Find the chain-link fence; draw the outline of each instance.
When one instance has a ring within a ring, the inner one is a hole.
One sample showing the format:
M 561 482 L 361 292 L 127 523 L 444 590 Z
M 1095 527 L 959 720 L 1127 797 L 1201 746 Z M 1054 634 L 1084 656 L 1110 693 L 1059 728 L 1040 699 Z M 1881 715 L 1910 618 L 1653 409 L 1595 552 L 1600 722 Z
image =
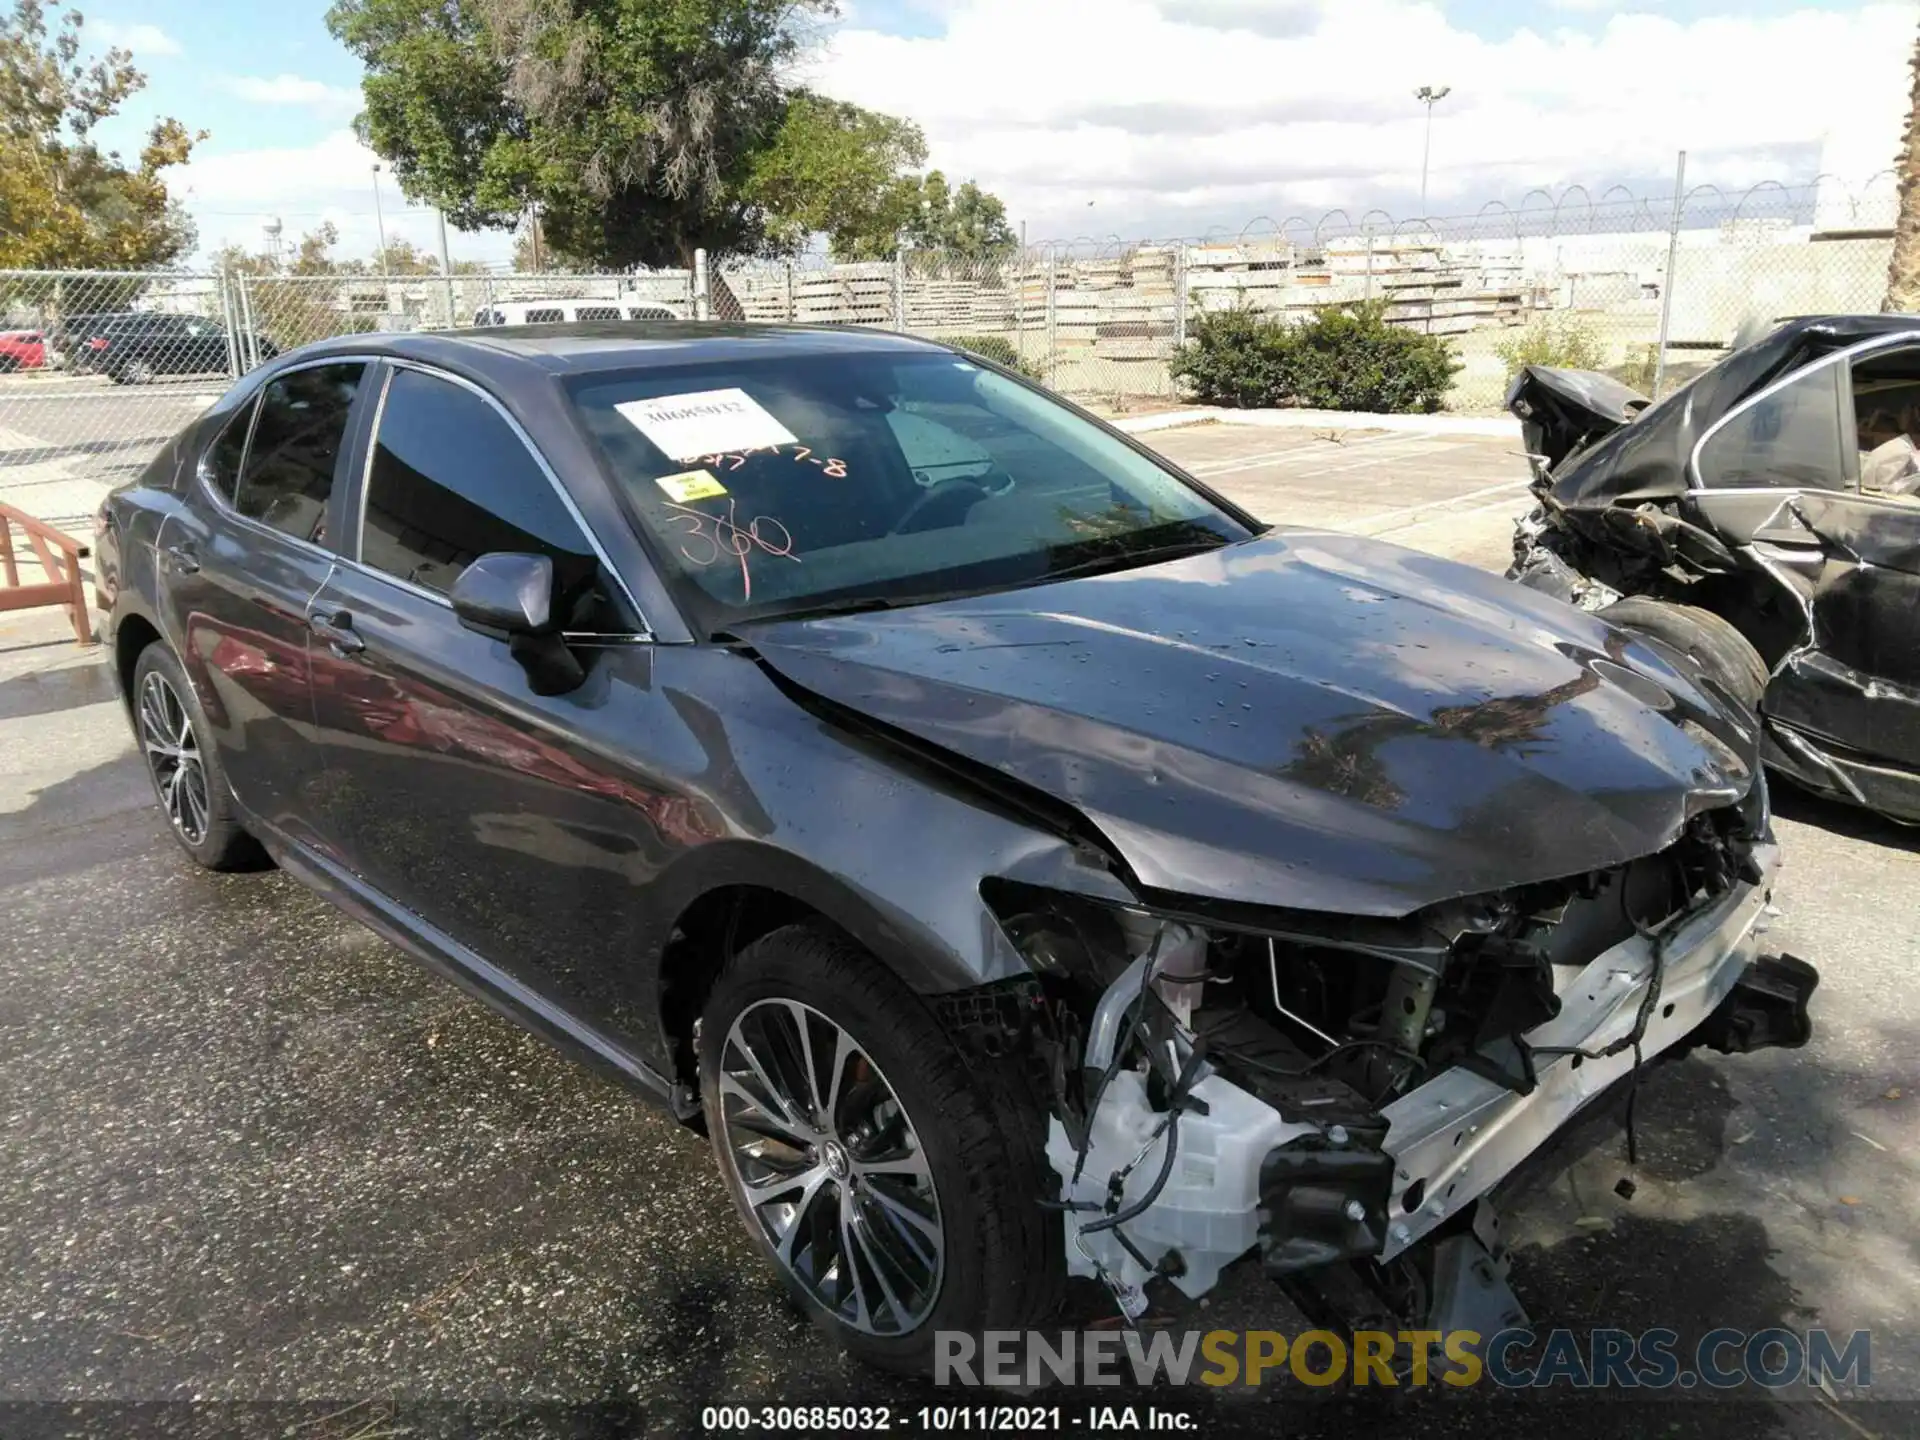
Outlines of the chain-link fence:
M 1526 358 L 1570 356 L 1586 368 L 1604 368 L 1646 392 L 1683 379 L 1717 358 L 1744 328 L 1807 313 L 1877 310 L 1885 292 L 1896 204 L 1891 172 L 1854 186 L 1823 178 L 1795 188 L 1771 183 L 1733 194 L 1705 184 L 1664 199 L 1636 196 L 1617 186 L 1595 197 L 1583 187 L 1530 193 L 1517 208 L 1495 201 L 1469 216 L 1397 219 L 1381 211 L 1259 218 L 1240 228 L 1159 242 L 1087 237 L 1029 245 L 995 257 L 906 252 L 890 261 L 832 265 L 821 255 L 779 263 L 741 262 L 716 271 L 717 313 L 758 321 L 866 325 L 971 342 L 998 360 L 1012 358 L 1065 394 L 1121 406 L 1178 397 L 1168 363 L 1197 315 L 1241 305 L 1298 322 L 1333 304 L 1381 300 L 1390 322 L 1446 338 L 1462 364 L 1447 403 L 1460 411 L 1498 407 L 1512 371 Z
M 911 251 L 880 262 L 838 263 L 819 255 L 632 274 L 483 273 L 442 275 L 0 272 L 0 498 L 61 525 L 82 527 L 102 488 L 137 471 L 181 425 L 242 373 L 277 353 L 321 338 L 363 332 L 587 319 L 698 318 L 876 327 L 947 339 L 1022 368 L 1076 399 L 1125 407 L 1179 398 L 1168 364 L 1199 315 L 1238 304 L 1297 321 L 1333 304 L 1382 300 L 1390 322 L 1444 337 L 1462 362 L 1447 404 L 1466 411 L 1497 407 L 1512 369 L 1526 357 L 1606 369 L 1645 392 L 1679 383 L 1720 356 L 1741 330 L 1802 313 L 1877 311 L 1885 293 L 1896 207 L 1891 173 L 1860 184 L 1763 185 L 1734 194 L 1706 184 L 1663 199 L 1582 188 L 1533 192 L 1514 207 L 1495 201 L 1469 216 L 1400 220 L 1379 211 L 1259 218 L 1240 228 L 1157 242 L 1088 237 L 1031 244 L 988 257 Z
M 179 429 L 241 374 L 282 352 L 320 339 L 357 333 L 567 320 L 690 319 L 695 311 L 691 272 L 680 270 L 634 275 L 468 274 L 416 276 L 201 273 L 0 271 L 0 498 L 66 529 L 83 531 L 103 489 L 138 472 Z

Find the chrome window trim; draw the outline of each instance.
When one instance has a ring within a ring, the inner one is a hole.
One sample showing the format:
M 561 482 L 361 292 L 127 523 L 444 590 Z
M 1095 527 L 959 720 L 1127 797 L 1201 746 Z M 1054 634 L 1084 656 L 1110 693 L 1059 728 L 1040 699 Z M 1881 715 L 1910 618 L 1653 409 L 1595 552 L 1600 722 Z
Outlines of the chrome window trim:
M 1688 496 L 1803 491 L 1851 495 L 1859 492 L 1828 486 L 1791 485 L 1777 486 L 1710 487 L 1705 484 L 1700 467 L 1700 457 L 1705 447 L 1727 424 L 1772 395 L 1818 370 L 1844 362 L 1850 364 L 1854 357 L 1884 349 L 1906 346 L 1920 348 L 1920 334 L 1895 333 L 1873 338 L 1830 353 L 1775 380 L 1731 408 L 1703 433 L 1690 454 L 1687 466 Z
M 194 463 L 195 480 L 200 489 L 223 517 L 334 562 L 342 559 L 338 552 L 311 540 L 291 535 L 241 512 L 212 486 L 204 470 L 204 459 L 212 446 L 228 429 L 224 426 L 214 440 L 201 450 Z M 235 481 L 236 498 L 251 455 L 251 448 L 266 390 L 276 381 L 287 374 L 327 365 L 350 363 L 381 364 L 384 357 L 356 353 L 319 357 L 285 366 L 264 377 L 258 388 L 248 401 L 247 432 Z
M 579 528 L 612 584 L 616 586 L 641 626 L 640 632 L 594 637 L 605 643 L 651 643 L 656 636 L 640 605 L 564 484 L 520 422 L 485 388 L 467 378 L 426 363 L 395 357 L 383 357 L 388 369 L 368 439 L 365 468 L 359 489 L 358 515 L 354 517 L 353 558 L 339 557 L 356 571 L 383 579 L 410 593 L 434 601 L 451 610 L 449 596 L 366 564 L 359 558 L 363 542 L 372 467 L 393 377 L 401 370 L 412 370 L 474 393 L 503 419 L 560 499 L 570 517 Z

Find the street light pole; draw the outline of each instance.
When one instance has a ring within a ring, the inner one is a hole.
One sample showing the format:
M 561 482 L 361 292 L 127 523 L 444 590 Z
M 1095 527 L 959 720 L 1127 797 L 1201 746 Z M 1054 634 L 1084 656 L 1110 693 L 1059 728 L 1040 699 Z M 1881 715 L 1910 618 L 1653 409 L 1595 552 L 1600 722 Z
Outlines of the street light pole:
M 437 232 L 440 266 L 444 280 L 447 311 L 447 328 L 455 328 L 455 288 L 450 263 L 444 211 L 436 207 Z
M 380 251 L 380 272 L 384 279 L 388 269 L 388 256 L 378 178 L 382 166 L 376 163 L 371 167 L 373 179 L 373 196 L 375 205 L 377 234 Z
M 389 278 L 389 258 L 382 211 L 378 178 L 381 166 L 376 162 L 372 167 L 372 184 L 376 215 L 376 224 L 379 247 L 379 272 L 383 282 L 383 326 L 389 323 L 394 304 L 393 290 Z
M 1426 219 L 1428 195 L 1428 179 L 1431 145 L 1431 136 L 1433 109 L 1436 104 L 1450 94 L 1451 86 L 1422 86 L 1415 93 L 1415 98 L 1426 106 L 1425 136 L 1423 150 L 1420 205 L 1422 218 Z

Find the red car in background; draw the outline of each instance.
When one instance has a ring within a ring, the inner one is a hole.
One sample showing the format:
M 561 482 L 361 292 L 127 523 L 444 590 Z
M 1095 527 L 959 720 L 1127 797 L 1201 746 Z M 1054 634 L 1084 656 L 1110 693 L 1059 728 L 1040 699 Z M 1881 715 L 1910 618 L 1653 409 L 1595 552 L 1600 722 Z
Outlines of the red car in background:
M 44 368 L 48 362 L 44 334 L 37 330 L 0 331 L 0 374 L 18 370 Z

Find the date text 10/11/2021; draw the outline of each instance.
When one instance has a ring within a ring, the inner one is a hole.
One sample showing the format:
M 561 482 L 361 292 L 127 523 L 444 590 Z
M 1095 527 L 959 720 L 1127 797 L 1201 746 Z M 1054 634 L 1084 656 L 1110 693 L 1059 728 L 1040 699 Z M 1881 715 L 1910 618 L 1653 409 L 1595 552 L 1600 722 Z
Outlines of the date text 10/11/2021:
M 710 1406 L 702 1410 L 702 1430 L 709 1433 L 878 1432 L 900 1431 L 914 1435 L 935 1432 L 1056 1433 L 1061 1431 L 1190 1433 L 1199 1431 L 1199 1419 L 1182 1408 L 1121 1404 L 1092 1406 L 956 1405 L 899 1410 L 886 1406 Z

